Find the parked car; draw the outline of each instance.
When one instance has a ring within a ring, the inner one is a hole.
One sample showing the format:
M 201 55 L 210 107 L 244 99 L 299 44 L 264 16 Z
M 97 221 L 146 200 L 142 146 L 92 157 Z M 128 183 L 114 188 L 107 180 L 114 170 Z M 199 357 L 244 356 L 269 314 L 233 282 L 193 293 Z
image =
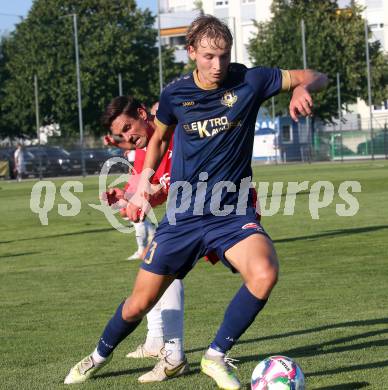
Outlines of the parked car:
M 23 177 L 39 177 L 39 164 L 37 159 L 35 155 L 28 150 L 28 148 L 23 148 L 24 168 Z M 8 161 L 9 167 L 9 175 L 11 179 L 15 179 L 15 165 L 14 156 L 15 148 L 0 148 L 0 160 Z M 42 172 L 45 172 L 45 167 L 42 167 Z
M 86 173 L 91 174 L 99 173 L 105 161 L 111 157 L 106 149 L 84 149 L 83 152 L 85 165 L 85 169 Z M 77 174 L 82 174 L 82 153 L 81 149 L 76 149 L 69 152 L 70 154 L 70 160 L 72 173 Z
M 26 147 L 24 151 L 31 153 L 34 158 L 33 162 L 35 167 L 34 166 L 34 170 L 39 174 L 39 168 L 41 165 L 42 171 L 43 176 L 62 176 L 71 174 L 70 156 L 68 152 L 64 149 L 59 147 L 39 146 L 32 146 L 30 147 Z
M 108 168 L 110 173 L 128 173 L 128 165 L 120 162 L 114 162 L 110 161 L 110 157 L 121 157 L 125 159 L 123 150 L 116 148 L 99 148 L 97 149 L 87 148 L 83 150 L 84 156 L 85 166 L 85 170 L 87 174 L 95 174 L 101 172 L 101 170 L 106 161 L 108 161 Z M 76 149 L 69 152 L 70 156 L 70 160 L 71 170 L 73 174 L 82 174 L 82 160 L 81 149 Z
M 124 153 L 125 152 L 121 149 L 117 148 L 109 148 L 105 150 L 107 150 L 111 158 L 112 157 L 122 157 L 125 161 L 129 161 L 129 163 L 133 165 L 135 156 L 135 152 L 134 150 L 129 152 L 129 153 L 125 158 Z M 127 163 L 116 162 L 110 169 L 111 174 L 112 173 L 128 173 L 129 168 Z

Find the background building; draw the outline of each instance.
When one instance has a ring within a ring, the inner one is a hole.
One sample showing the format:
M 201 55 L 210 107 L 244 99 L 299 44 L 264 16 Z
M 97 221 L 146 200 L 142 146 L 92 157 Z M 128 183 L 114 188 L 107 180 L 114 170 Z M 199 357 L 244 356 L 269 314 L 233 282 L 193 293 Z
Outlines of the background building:
M 184 49 L 184 37 L 188 27 L 194 18 L 200 14 L 200 7 L 202 7 L 203 13 L 213 15 L 225 21 L 229 26 L 235 41 L 232 53 L 232 61 L 242 63 L 248 66 L 251 65 L 246 47 L 255 31 L 253 20 L 264 21 L 270 19 L 270 7 L 273 0 L 217 0 L 203 1 L 201 6 L 200 3 L 192 0 L 161 0 L 160 4 L 161 10 L 161 29 L 162 43 L 176 48 L 176 56 L 177 60 L 187 62 L 187 56 Z
M 200 15 L 200 11 L 196 6 L 194 0 L 160 0 L 160 7 L 161 39 L 162 45 L 166 45 L 175 48 L 175 57 L 177 62 L 183 62 L 187 63 L 188 61 L 187 53 L 185 49 L 185 37 L 188 27 L 195 18 Z

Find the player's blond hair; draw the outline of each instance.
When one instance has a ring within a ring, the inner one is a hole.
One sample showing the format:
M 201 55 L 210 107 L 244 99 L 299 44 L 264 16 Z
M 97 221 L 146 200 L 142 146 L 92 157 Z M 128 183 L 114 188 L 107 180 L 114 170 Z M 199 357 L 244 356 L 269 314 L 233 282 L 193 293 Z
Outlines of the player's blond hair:
M 194 20 L 191 24 L 186 34 L 186 47 L 187 49 L 191 46 L 196 49 L 203 38 L 206 38 L 214 44 L 216 48 L 220 48 L 225 49 L 224 45 L 221 41 L 225 42 L 226 48 L 231 48 L 233 43 L 233 38 L 228 26 L 223 22 L 217 18 L 211 15 L 201 15 Z

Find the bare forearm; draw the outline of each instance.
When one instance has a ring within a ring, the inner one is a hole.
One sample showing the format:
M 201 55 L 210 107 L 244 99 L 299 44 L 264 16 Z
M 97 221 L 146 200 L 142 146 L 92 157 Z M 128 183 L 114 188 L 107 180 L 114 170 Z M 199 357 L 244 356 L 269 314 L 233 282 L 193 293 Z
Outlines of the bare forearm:
M 322 90 L 326 87 L 328 83 L 328 79 L 326 74 L 315 71 L 313 70 L 308 69 L 304 70 L 290 70 L 291 82 L 291 89 L 293 90 L 299 86 L 305 88 L 309 92 L 316 92 Z

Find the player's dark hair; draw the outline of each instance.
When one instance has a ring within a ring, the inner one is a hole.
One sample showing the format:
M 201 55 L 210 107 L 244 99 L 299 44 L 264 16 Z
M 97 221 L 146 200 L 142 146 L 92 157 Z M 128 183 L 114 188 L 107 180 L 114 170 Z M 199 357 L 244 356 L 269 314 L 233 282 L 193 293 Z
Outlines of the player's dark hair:
M 190 46 L 197 48 L 202 39 L 206 37 L 207 39 L 212 40 L 215 44 L 217 48 L 222 48 L 219 41 L 223 40 L 226 44 L 226 48 L 231 48 L 233 43 L 233 38 L 228 26 L 223 22 L 217 18 L 211 15 L 203 15 L 196 18 L 191 24 L 186 34 L 186 46 L 187 50 Z
M 110 130 L 112 123 L 119 115 L 124 114 L 136 119 L 138 118 L 138 109 L 141 108 L 145 109 L 142 103 L 133 97 L 131 96 L 118 96 L 113 99 L 108 105 L 105 110 L 101 118 L 102 126 L 109 130 Z

